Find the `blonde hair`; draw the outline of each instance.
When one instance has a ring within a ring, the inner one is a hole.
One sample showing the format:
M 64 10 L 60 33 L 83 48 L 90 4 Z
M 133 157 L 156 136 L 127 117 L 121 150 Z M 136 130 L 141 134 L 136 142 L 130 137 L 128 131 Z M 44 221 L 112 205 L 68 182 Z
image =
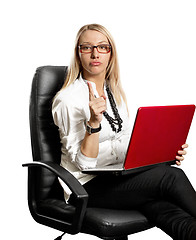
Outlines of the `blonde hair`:
M 117 56 L 116 47 L 113 39 L 111 35 L 106 28 L 101 25 L 97 24 L 87 24 L 89 25 L 84 25 L 78 32 L 75 42 L 74 54 L 71 62 L 69 67 L 68 68 L 68 72 L 63 85 L 61 89 L 65 88 L 74 82 L 79 76 L 82 71 L 82 67 L 80 61 L 78 50 L 79 39 L 84 32 L 88 30 L 94 30 L 99 32 L 105 35 L 107 38 L 111 47 L 111 58 L 106 70 L 106 74 L 105 78 L 111 90 L 118 105 L 120 105 L 121 101 L 121 96 L 126 104 L 127 104 L 125 94 L 122 88 L 119 73 L 119 68 Z

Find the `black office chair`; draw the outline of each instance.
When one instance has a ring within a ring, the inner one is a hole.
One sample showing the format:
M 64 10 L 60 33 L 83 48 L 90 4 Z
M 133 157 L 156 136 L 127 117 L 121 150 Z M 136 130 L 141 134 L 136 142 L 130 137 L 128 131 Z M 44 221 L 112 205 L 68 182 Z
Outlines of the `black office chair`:
M 61 66 L 46 66 L 37 68 L 33 81 L 30 102 L 30 125 L 33 161 L 34 162 L 22 165 L 28 168 L 28 203 L 30 211 L 34 219 L 39 223 L 61 231 L 64 233 L 75 234 L 80 232 L 94 235 L 102 239 L 112 240 L 113 239 L 124 240 L 128 239 L 128 235 L 151 228 L 153 225 L 149 223 L 147 219 L 139 211 L 133 210 L 119 210 L 96 208 L 90 208 L 87 206 L 88 198 L 88 194 L 79 182 L 66 170 L 60 166 L 61 148 L 58 130 L 53 121 L 51 111 L 52 100 L 57 91 L 61 88 L 67 71 L 67 67 Z M 63 191 L 57 179 L 61 178 L 69 187 L 72 191 L 75 198 L 75 204 L 66 203 L 63 195 Z M 56 238 L 61 239 L 64 234 Z

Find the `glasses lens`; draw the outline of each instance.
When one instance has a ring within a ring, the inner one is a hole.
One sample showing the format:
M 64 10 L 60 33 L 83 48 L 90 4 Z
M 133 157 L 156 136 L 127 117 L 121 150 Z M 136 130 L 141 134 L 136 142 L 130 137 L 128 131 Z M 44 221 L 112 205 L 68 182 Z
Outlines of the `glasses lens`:
M 92 50 L 92 46 L 90 45 L 80 45 L 80 51 L 83 53 L 90 53 Z
M 103 45 L 99 45 L 97 46 L 98 52 L 103 53 L 109 53 L 111 49 L 111 46 L 107 44 L 101 44 Z

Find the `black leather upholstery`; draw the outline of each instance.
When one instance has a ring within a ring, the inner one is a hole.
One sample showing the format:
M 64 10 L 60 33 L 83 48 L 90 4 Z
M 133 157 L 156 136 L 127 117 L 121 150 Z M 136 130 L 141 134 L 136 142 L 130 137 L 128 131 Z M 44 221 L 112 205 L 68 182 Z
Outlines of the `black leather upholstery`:
M 57 127 L 54 125 L 52 116 L 51 107 L 53 98 L 57 92 L 61 87 L 64 81 L 66 69 L 65 67 L 55 67 L 49 66 L 47 67 L 42 67 L 38 68 L 34 76 L 31 93 L 30 106 L 30 121 L 31 139 L 33 158 L 34 161 L 52 162 L 60 163 L 61 149 L 60 140 Z M 40 200 L 45 199 L 49 196 L 51 189 L 51 185 L 55 182 L 55 177 L 51 173 L 44 169 L 39 169 L 37 176 L 39 183 L 36 190 L 40 192 L 37 196 Z
M 132 210 L 114 210 L 110 209 L 92 208 L 87 208 L 87 209 L 83 224 L 82 229 L 83 232 L 98 236 L 106 240 L 106 236 L 111 238 L 109 239 L 113 239 L 113 236 L 125 236 L 144 230 L 148 229 L 150 225 L 149 224 L 147 220 L 140 212 Z
M 22 166 L 28 166 L 28 198 L 29 208 L 33 217 L 37 222 L 68 233 L 75 234 L 81 231 L 82 232 L 98 236 L 103 239 L 126 239 L 127 235 L 153 227 L 140 212 L 133 210 L 132 211 L 91 208 L 87 208 L 87 202 L 88 196 L 85 190 L 75 178 L 67 171 L 60 166 L 61 146 L 57 127 L 54 125 L 51 112 L 51 108 L 52 100 L 56 93 L 62 87 L 66 73 L 67 67 L 61 66 L 45 66 L 37 69 L 33 80 L 30 104 L 30 122 L 31 138 L 33 158 L 34 163 L 25 164 Z M 64 201 L 63 195 L 63 191 L 58 181 L 59 176 L 71 189 L 76 200 L 74 205 L 69 204 Z

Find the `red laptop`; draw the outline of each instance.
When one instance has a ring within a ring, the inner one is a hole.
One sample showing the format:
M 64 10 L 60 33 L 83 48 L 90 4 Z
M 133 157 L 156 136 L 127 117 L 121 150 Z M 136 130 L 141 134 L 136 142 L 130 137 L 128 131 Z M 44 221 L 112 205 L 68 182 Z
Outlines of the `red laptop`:
M 90 169 L 83 171 L 85 173 L 97 174 L 101 172 L 110 172 L 120 174 L 124 174 L 132 172 L 142 171 L 148 168 L 154 167 L 158 164 L 162 164 L 164 163 L 171 164 L 175 164 L 175 159 L 177 152 L 186 141 L 193 117 L 195 109 L 195 105 L 175 105 L 171 106 L 163 106 L 141 107 L 138 109 L 127 153 L 125 160 L 121 165 L 112 165 L 100 168 Z

